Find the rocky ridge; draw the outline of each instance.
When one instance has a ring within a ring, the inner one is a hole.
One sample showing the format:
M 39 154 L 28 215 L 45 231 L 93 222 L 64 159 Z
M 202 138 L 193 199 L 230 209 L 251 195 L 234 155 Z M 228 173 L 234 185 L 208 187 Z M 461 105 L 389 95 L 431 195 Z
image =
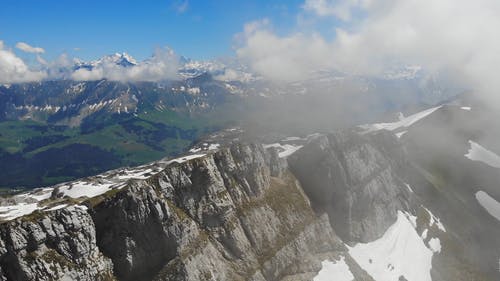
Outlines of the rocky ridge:
M 0 280 L 252 280 L 259 281 L 282 280 L 312 280 L 321 268 L 321 261 L 344 258 L 356 280 L 374 280 L 349 254 L 350 245 L 377 239 L 396 221 L 399 211 L 404 211 L 410 216 L 419 212 L 418 200 L 405 184 L 400 172 L 405 167 L 404 150 L 390 133 L 380 132 L 365 136 L 354 133 L 341 133 L 311 136 L 275 145 L 235 142 L 182 161 L 172 161 L 151 175 L 138 179 L 130 179 L 124 185 L 93 197 L 63 198 L 68 206 L 39 210 L 0 224 Z M 294 148 L 293 152 L 284 153 L 283 148 Z

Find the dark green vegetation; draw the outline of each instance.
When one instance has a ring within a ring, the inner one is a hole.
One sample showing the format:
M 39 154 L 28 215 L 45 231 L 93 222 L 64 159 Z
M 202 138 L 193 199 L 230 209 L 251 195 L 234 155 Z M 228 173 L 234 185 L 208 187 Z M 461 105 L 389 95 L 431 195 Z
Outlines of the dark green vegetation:
M 237 98 L 231 96 L 216 84 L 206 84 L 199 96 L 186 92 L 174 92 L 173 88 L 182 86 L 175 84 L 164 86 L 152 83 L 130 84 L 105 81 L 86 82 L 82 83 L 65 81 L 14 85 L 10 88 L 0 87 L 0 106 L 4 113 L 0 118 L 0 188 L 31 187 L 40 187 L 87 176 L 123 166 L 134 166 L 181 153 L 203 135 L 234 124 L 231 120 Z M 97 109 L 96 104 L 109 102 Z M 48 105 L 53 107 L 49 110 L 41 110 Z
M 165 114 L 171 117 L 156 115 L 157 122 L 144 118 L 131 116 L 112 118 L 103 124 L 98 122 L 94 126 L 87 123 L 78 129 L 65 126 L 56 126 L 30 121 L 9 121 L 0 123 L 0 170 L 2 174 L 0 178 L 0 187 L 28 186 L 33 187 L 52 184 L 97 173 L 122 166 L 131 166 L 152 161 L 170 155 L 174 155 L 183 151 L 195 140 L 202 135 L 217 129 L 222 125 L 204 123 L 202 120 L 183 118 L 174 114 Z M 171 125 L 176 122 L 180 124 Z

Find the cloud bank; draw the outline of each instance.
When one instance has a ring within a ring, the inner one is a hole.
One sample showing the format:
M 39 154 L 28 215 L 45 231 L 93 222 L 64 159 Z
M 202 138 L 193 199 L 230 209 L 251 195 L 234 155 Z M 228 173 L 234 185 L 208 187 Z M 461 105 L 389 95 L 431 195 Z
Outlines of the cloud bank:
M 332 58 L 331 48 L 331 44 L 323 39 L 319 34 L 313 34 L 309 35 L 300 33 L 293 34 L 285 37 L 280 37 L 273 33 L 268 20 L 253 22 L 246 25 L 242 34 L 240 34 L 244 42 L 244 46 L 236 50 L 237 55 L 242 61 L 251 66 L 254 71 L 266 77 L 274 80 L 285 81 L 300 80 L 307 76 L 312 71 L 330 66 Z
M 22 42 L 18 42 L 15 47 L 25 52 L 30 53 L 41 54 L 45 52 L 45 51 L 43 48 L 39 47 L 34 47 L 26 43 Z
M 178 78 L 179 57 L 169 48 L 158 48 L 150 59 L 139 62 L 135 62 L 131 57 L 127 57 L 134 62 L 130 65 L 123 65 L 111 60 L 102 59 L 91 63 L 90 67 L 75 69 L 79 59 L 70 58 L 65 54 L 63 54 L 53 61 L 47 61 L 39 55 L 45 52 L 44 48 L 34 47 L 22 42 L 16 43 L 16 48 L 26 52 L 36 54 L 37 66 L 30 66 L 27 64 L 10 49 L 7 48 L 1 40 L 0 42 L 0 83 L 5 84 L 40 81 L 46 79 L 55 80 L 59 79 L 88 80 L 97 80 L 106 79 L 116 81 L 158 81 L 169 80 Z
M 306 0 L 303 5 L 303 13 L 318 20 L 331 17 L 345 22 L 342 28 L 337 28 L 335 38 L 329 40 L 316 33 L 295 33 L 284 36 L 277 36 L 266 21 L 248 24 L 239 36 L 242 44 L 236 51 L 239 58 L 248 63 L 253 70 L 269 78 L 288 81 L 307 76 L 312 71 L 325 68 L 329 68 L 353 74 L 378 76 L 395 67 L 409 65 L 419 65 L 429 72 L 444 73 L 488 96 L 500 89 L 500 79 L 496 79 L 496 69 L 500 64 L 500 37 L 497 30 L 500 25 L 500 2 L 495 0 L 478 0 L 474 1 L 460 0 L 344 0 L 338 1 L 316 0 Z
M 132 66 L 122 66 L 113 61 L 104 60 L 97 64 L 91 69 L 80 68 L 71 74 L 71 79 L 85 81 L 106 79 L 118 81 L 159 81 L 178 78 L 177 74 L 179 62 L 179 58 L 170 48 L 158 48 L 150 59 L 138 63 Z
M 315 13 L 319 16 L 334 16 L 344 21 L 350 20 L 352 16 L 352 11 L 359 8 L 367 8 L 370 4 L 372 0 L 342 0 L 338 1 L 322 0 L 306 0 L 303 6 L 304 10 Z
M 47 75 L 44 71 L 40 71 L 32 70 L 27 66 L 23 60 L 15 55 L 15 53 L 5 47 L 3 41 L 0 41 L 0 83 L 16 83 L 34 81 L 38 81 L 45 78 Z

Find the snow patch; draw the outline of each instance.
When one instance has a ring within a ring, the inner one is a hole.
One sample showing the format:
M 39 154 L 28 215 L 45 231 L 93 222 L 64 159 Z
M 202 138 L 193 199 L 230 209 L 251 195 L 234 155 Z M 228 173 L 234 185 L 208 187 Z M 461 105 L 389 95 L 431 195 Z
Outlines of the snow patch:
M 410 192 L 413 193 L 414 192 L 408 183 L 405 183 L 405 185 Z
M 155 172 L 153 169 L 149 168 L 143 169 L 145 168 L 139 167 L 136 169 L 124 170 L 117 176 L 119 180 L 138 179 L 145 179 L 152 175 L 151 174 Z
M 201 151 L 203 149 L 199 147 L 196 148 L 192 148 L 188 151 L 191 153 L 196 153 Z
M 78 209 L 84 210 L 84 211 L 88 210 L 88 207 L 83 205 L 74 205 L 73 208 Z
M 423 207 L 428 213 L 430 217 L 429 226 L 430 227 L 432 227 L 435 223 L 439 230 L 441 230 L 442 232 L 446 232 L 446 228 L 444 226 L 441 222 L 439 218 L 434 215 L 430 210 L 424 207 Z
M 285 158 L 291 155 L 304 146 L 300 145 L 294 145 L 288 144 L 272 143 L 274 144 L 269 144 L 263 145 L 265 149 L 272 147 L 274 147 L 278 149 L 278 154 L 279 158 Z
M 498 155 L 491 151 L 483 147 L 477 143 L 470 140 L 469 139 L 470 148 L 468 151 L 468 153 L 464 155 L 467 158 L 473 161 L 479 161 L 484 163 L 492 167 L 496 168 L 500 168 L 500 158 Z
M 401 275 L 408 281 L 432 281 L 430 273 L 432 266 L 432 261 L 433 251 L 427 247 L 416 231 L 413 224 L 410 221 L 402 212 L 398 211 L 397 220 L 384 234 L 380 239 L 367 243 L 360 243 L 352 247 L 348 247 L 349 253 L 363 269 L 377 281 L 398 281 Z
M 422 235 L 421 236 L 424 241 L 427 237 L 428 231 L 428 230 L 429 229 L 425 229 L 422 233 Z
M 197 153 L 202 151 L 206 151 L 215 150 L 219 149 L 220 145 L 221 144 L 215 143 L 204 143 L 198 146 L 193 147 L 188 151 L 191 153 Z
M 288 137 L 283 140 L 285 141 L 297 141 L 306 140 L 305 138 L 290 136 L 292 137 Z
M 51 208 L 44 210 L 47 211 L 52 211 L 64 208 L 68 206 L 68 204 L 60 204 L 62 205 L 58 205 Z
M 88 197 L 90 198 L 98 196 L 105 193 L 110 190 L 113 183 L 107 183 L 101 184 L 90 182 L 78 181 L 80 182 L 75 182 L 70 184 L 59 187 L 59 192 L 63 193 L 63 196 L 67 196 L 73 198 Z
M 407 133 L 406 129 L 405 131 L 399 132 L 395 134 L 397 137 L 397 138 L 401 138 L 403 135 Z
M 38 208 L 38 203 L 19 203 L 19 204 L 8 206 L 0 206 L 0 219 L 7 220 L 15 219 L 15 218 L 30 214 L 36 210 L 40 208 Z
M 436 106 L 438 107 L 431 108 L 417 113 L 404 118 L 396 122 L 386 123 L 381 123 L 361 125 L 361 128 L 366 130 L 365 133 L 376 131 L 384 129 L 386 130 L 393 131 L 400 128 L 405 128 L 410 126 L 431 114 L 443 106 Z
M 220 146 L 220 144 L 214 143 L 216 144 L 211 144 L 208 146 L 208 150 L 214 150 L 219 148 Z
M 322 262 L 322 268 L 314 278 L 313 281 L 333 281 L 331 280 L 340 281 L 351 281 L 355 279 L 351 272 L 348 265 L 346 264 L 343 255 L 339 261 L 333 261 L 326 260 Z
M 195 87 L 193 88 L 188 88 L 187 91 L 188 93 L 193 95 L 200 94 L 200 92 L 201 92 L 199 87 Z
M 431 238 L 428 243 L 429 246 L 431 250 L 435 253 L 440 253 L 441 251 L 441 246 L 440 239 L 438 238 Z
M 492 197 L 487 193 L 483 191 L 478 191 L 475 195 L 476 198 L 479 203 L 487 212 L 498 220 L 500 221 L 500 203 Z
M 462 106 L 464 107 L 462 107 L 460 108 L 467 111 L 471 111 L 471 107 L 466 106 Z
M 190 155 L 182 157 L 181 157 L 168 161 L 169 164 L 174 162 L 179 163 L 181 163 L 194 159 L 202 157 L 207 155 L 205 154 L 192 154 L 194 155 Z

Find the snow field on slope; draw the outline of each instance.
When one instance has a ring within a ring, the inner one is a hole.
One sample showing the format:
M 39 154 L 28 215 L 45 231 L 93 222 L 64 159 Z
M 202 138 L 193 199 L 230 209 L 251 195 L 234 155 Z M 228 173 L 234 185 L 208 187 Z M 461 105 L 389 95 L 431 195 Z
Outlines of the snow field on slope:
M 349 253 L 358 264 L 373 278 L 377 281 L 398 281 L 402 275 L 407 281 L 432 281 L 430 273 L 432 266 L 432 258 L 433 254 L 441 251 L 441 246 L 438 238 L 432 238 L 429 247 L 425 245 L 424 240 L 420 237 L 415 229 L 415 224 L 416 218 L 408 214 L 398 211 L 397 220 L 392 226 L 388 228 L 381 238 L 369 243 L 360 243 L 352 247 L 348 247 Z
M 264 148 L 268 149 L 266 148 L 274 147 L 278 149 L 278 156 L 281 158 L 285 158 L 291 155 L 304 146 L 300 145 L 294 145 L 288 144 L 272 143 L 274 144 L 270 144 L 264 145 Z
M 500 156 L 499 156 L 493 152 L 485 148 L 477 143 L 473 141 L 469 140 L 470 148 L 466 154 L 464 156 L 469 159 L 473 161 L 477 161 L 482 162 L 492 167 L 496 168 L 500 168 Z
M 351 272 L 348 265 L 347 265 L 343 256 L 337 261 L 332 261 L 326 260 L 322 262 L 322 268 L 314 278 L 313 281 L 351 281 L 355 279 Z
M 366 132 L 371 132 L 380 130 L 384 129 L 387 130 L 392 131 L 396 130 L 400 128 L 405 128 L 410 126 L 431 114 L 443 106 L 437 106 L 417 113 L 401 119 L 401 120 L 394 122 L 369 124 L 360 126 L 361 128 L 366 129 Z
M 498 220 L 500 221 L 500 203 L 492 197 L 487 193 L 483 191 L 478 191 L 475 195 L 476 198 L 479 203 L 487 212 Z

